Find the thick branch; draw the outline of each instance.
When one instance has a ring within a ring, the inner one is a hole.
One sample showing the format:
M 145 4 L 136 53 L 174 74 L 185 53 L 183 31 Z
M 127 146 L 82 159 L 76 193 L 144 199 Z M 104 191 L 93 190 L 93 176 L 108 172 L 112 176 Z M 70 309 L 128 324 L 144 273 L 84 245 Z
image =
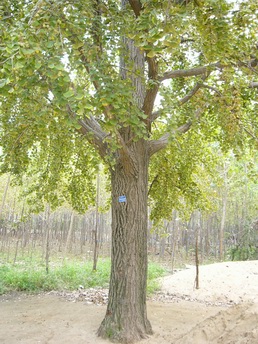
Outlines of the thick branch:
M 220 68 L 224 68 L 222 64 L 218 62 L 218 63 L 211 64 L 207 66 L 198 67 L 186 70 L 179 70 L 169 71 L 164 73 L 163 76 L 159 77 L 158 81 L 163 81 L 169 79 L 175 78 L 186 77 L 202 75 L 206 75 L 210 73 L 212 69 Z
M 148 67 L 148 72 L 149 82 L 150 82 L 154 83 L 149 87 L 151 88 L 147 89 L 146 93 L 142 110 L 147 115 L 148 127 L 148 128 L 150 132 L 151 122 L 151 116 L 153 109 L 156 97 L 158 93 L 159 86 L 159 82 L 157 81 L 158 69 L 158 64 L 155 58 L 151 58 L 147 57 Z
M 212 70 L 217 69 L 223 69 L 223 68 L 232 66 L 252 68 L 257 67 L 258 63 L 257 59 L 254 58 L 249 61 L 240 61 L 234 64 L 234 63 L 230 65 L 225 65 L 219 62 L 211 64 L 207 66 L 202 66 L 189 69 L 185 70 L 180 70 L 168 71 L 163 74 L 158 80 L 161 81 L 174 78 L 187 77 L 200 75 L 204 75 L 211 72 Z
M 179 105 L 182 105 L 189 101 L 198 91 L 201 88 L 206 88 L 212 90 L 217 93 L 221 96 L 221 93 L 215 88 L 211 86 L 204 84 L 200 82 L 197 82 L 195 86 L 189 91 L 190 92 L 178 101 Z M 190 76 L 190 74 L 196 72 L 196 71 L 201 74 L 204 73 L 206 74 L 202 76 L 202 80 L 204 81 L 211 74 L 210 65 L 208 70 L 206 67 L 201 67 L 188 70 L 183 70 L 171 72 L 166 72 L 169 73 L 173 73 L 174 76 L 170 77 L 172 78 L 176 78 L 179 72 L 184 72 L 184 76 Z M 161 114 L 163 110 L 158 110 L 154 112 L 153 112 L 150 117 L 150 121 L 151 123 L 155 121 Z M 251 82 L 249 85 L 250 88 L 258 88 L 258 82 Z M 244 66 L 245 64 L 240 62 L 239 66 Z M 216 64 L 217 68 L 220 64 Z
M 137 18 L 140 14 L 140 10 L 141 12 L 142 6 L 140 0 L 128 0 Z
M 163 149 L 167 146 L 169 142 L 169 138 L 171 137 L 171 133 L 169 132 L 167 133 L 165 133 L 160 139 L 156 140 L 152 140 L 149 142 L 150 146 L 150 150 L 149 151 L 151 156 L 155 153 Z M 175 130 L 175 133 L 180 134 L 186 133 L 190 129 L 192 125 L 192 121 L 190 121 L 179 127 Z
M 251 82 L 249 87 L 252 88 L 258 88 L 258 82 Z
M 143 112 L 147 115 L 147 118 L 146 123 L 148 127 L 149 132 L 150 130 L 151 124 L 150 117 L 153 110 L 154 104 L 158 91 L 159 86 L 159 82 L 157 81 L 158 71 L 158 64 L 155 58 L 156 57 L 151 58 L 147 56 L 146 58 L 148 65 L 148 73 L 149 81 L 153 83 L 152 84 L 148 90 L 146 91 L 142 108 Z M 140 0 L 128 0 L 128 1 L 136 16 L 137 17 L 139 16 L 142 9 L 142 5 Z M 122 4 L 123 3 L 127 0 L 122 0 Z M 149 51 L 145 51 L 146 55 Z
M 194 121 L 190 120 L 189 121 L 179 127 L 174 132 L 168 132 L 166 133 L 157 140 L 151 140 L 149 143 L 149 152 L 150 156 L 163 149 L 166 148 L 169 142 L 169 138 L 174 134 L 183 134 L 190 130 L 191 126 L 192 127 L 193 122 Z M 197 120 L 198 120 L 200 116 L 203 111 L 204 110 L 200 108 L 195 112 L 194 119 Z
M 70 106 L 71 105 L 67 105 L 67 109 L 70 116 L 78 122 L 81 126 L 81 128 L 77 130 L 85 136 L 86 136 L 87 140 L 95 146 L 103 159 L 105 159 L 105 157 L 107 153 L 107 145 L 104 141 L 104 140 L 108 135 L 107 133 L 103 131 L 101 127 L 94 117 L 90 116 L 90 118 L 86 117 L 83 119 L 78 118 L 78 117 L 75 112 L 73 112 Z

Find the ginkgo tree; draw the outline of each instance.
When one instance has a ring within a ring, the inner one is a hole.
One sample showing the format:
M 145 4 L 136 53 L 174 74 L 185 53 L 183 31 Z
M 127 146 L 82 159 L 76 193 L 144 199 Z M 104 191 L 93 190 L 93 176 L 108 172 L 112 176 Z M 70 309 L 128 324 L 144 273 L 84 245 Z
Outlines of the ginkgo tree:
M 191 164 L 196 167 L 202 146 L 198 141 L 218 141 L 224 149 L 231 147 L 237 150 L 246 144 L 257 143 L 256 92 L 257 82 L 257 0 L 233 2 L 222 0 L 179 1 L 175 0 L 2 0 L 0 7 L 0 124 L 2 153 L 1 169 L 21 177 L 26 173 L 36 180 L 30 192 L 50 203 L 58 204 L 60 194 L 69 198 L 74 207 L 82 209 L 92 200 L 92 180 L 100 159 L 108 167 L 111 179 L 112 207 L 112 264 L 110 282 L 109 300 L 105 317 L 98 331 L 99 336 L 127 343 L 143 338 L 152 332 L 146 309 L 148 170 L 154 155 L 156 167 L 162 164 L 163 181 L 167 168 L 176 170 L 177 176 L 172 183 L 162 183 L 171 191 L 173 187 L 181 188 L 192 180 L 185 176 L 191 172 Z M 179 164 L 173 159 L 166 165 L 174 150 L 180 150 L 181 137 L 189 138 L 183 141 L 189 145 L 188 168 L 178 171 L 184 165 L 182 155 Z M 162 179 L 152 173 L 155 184 Z M 158 153 L 165 149 L 170 152 L 168 156 Z M 158 192 L 149 192 L 154 198 Z M 183 190 L 187 196 L 189 187 Z

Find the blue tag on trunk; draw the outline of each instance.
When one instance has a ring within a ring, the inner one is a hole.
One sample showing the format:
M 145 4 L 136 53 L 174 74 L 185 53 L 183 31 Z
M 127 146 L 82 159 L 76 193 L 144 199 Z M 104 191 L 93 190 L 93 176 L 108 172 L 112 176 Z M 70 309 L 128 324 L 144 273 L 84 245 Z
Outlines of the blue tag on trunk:
M 119 197 L 119 202 L 122 203 L 126 202 L 126 196 L 124 195 L 120 196 Z

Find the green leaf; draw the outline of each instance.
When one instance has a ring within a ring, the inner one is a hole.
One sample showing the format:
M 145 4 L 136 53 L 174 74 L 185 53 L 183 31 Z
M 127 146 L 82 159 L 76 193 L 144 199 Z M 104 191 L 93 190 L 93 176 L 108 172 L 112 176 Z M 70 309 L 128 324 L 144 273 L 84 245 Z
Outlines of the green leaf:
M 0 79 L 0 88 L 4 87 L 7 83 L 7 79 Z
M 35 64 L 35 68 L 38 69 L 42 66 L 42 64 L 40 60 L 36 60 Z
M 81 129 L 81 125 L 77 122 L 74 122 L 73 127 L 74 125 L 74 128 L 78 130 Z
M 64 92 L 64 97 L 66 98 L 70 98 L 74 96 L 74 91 L 72 90 L 67 91 L 65 94 Z
M 157 53 L 153 50 L 151 51 L 149 51 L 147 55 L 148 57 L 153 58 L 156 54 Z
M 52 41 L 50 41 L 46 43 L 46 47 L 49 48 L 53 47 L 54 46 L 54 42 Z
M 23 63 L 20 61 L 19 61 L 16 63 L 15 64 L 14 68 L 16 69 L 20 69 L 24 67 L 24 63 Z
M 35 51 L 35 49 L 26 49 L 22 48 L 21 51 L 24 55 L 32 55 Z
M 76 93 L 75 99 L 78 100 L 82 100 L 84 96 L 84 94 L 82 93 L 78 93 L 77 95 Z

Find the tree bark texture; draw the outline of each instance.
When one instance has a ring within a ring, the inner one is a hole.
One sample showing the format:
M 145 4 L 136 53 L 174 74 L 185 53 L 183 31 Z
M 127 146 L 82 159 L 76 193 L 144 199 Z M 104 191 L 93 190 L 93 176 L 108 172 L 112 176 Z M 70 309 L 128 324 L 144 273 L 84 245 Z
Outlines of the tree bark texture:
M 112 263 L 109 294 L 109 300 L 105 317 L 98 331 L 98 335 L 105 338 L 109 338 L 113 341 L 118 341 L 124 343 L 132 343 L 143 338 L 152 333 L 151 325 L 147 318 L 146 303 L 147 259 L 147 205 L 148 171 L 149 157 L 147 147 L 147 143 L 142 140 L 131 145 L 130 150 L 130 156 L 132 159 L 127 160 L 125 156 L 121 157 L 114 168 L 111 172 L 112 188 Z M 120 196 L 126 196 L 121 203 Z
M 118 152 L 115 165 L 111 170 L 112 198 L 112 252 L 111 257 L 112 261 L 108 304 L 106 314 L 98 331 L 99 336 L 121 343 L 132 343 L 146 337 L 153 332 L 147 317 L 146 301 L 147 267 L 147 239 L 148 217 L 147 203 L 148 189 L 148 170 L 151 148 L 148 142 L 143 139 L 133 142 L 134 134 L 131 126 L 125 126 L 119 130 L 120 142 L 122 147 Z M 120 57 L 120 75 L 122 79 L 130 79 L 133 87 L 133 98 L 139 109 L 143 110 L 145 100 L 147 96 L 146 86 L 144 81 L 145 65 L 145 53 L 136 47 L 133 40 L 121 36 L 123 51 Z M 129 2 L 137 15 L 141 7 L 139 1 Z M 121 0 L 121 7 L 125 8 L 129 4 L 128 0 Z

